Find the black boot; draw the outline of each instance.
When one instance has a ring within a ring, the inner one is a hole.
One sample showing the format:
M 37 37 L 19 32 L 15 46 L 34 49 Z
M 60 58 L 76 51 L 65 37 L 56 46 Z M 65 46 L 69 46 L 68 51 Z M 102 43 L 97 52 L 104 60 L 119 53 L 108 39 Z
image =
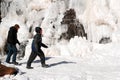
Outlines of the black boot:
M 19 63 L 15 61 L 13 61 L 12 64 L 17 65 L 19 65 Z
M 47 68 L 50 66 L 46 64 L 42 64 L 42 67 Z
M 7 62 L 6 60 L 6 63 L 11 64 L 13 63 L 11 62 Z
M 33 67 L 29 66 L 25 67 L 28 69 L 33 69 Z
M 34 68 L 29 65 L 27 65 L 26 68 L 28 69 L 32 69 Z

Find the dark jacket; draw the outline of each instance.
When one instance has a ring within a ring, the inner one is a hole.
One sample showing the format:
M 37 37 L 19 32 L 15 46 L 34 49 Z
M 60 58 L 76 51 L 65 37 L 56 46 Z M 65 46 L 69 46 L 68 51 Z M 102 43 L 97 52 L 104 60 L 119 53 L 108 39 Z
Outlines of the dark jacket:
M 9 43 L 15 45 L 16 45 L 16 43 L 20 44 L 17 38 L 17 29 L 14 27 L 10 27 L 9 32 L 8 31 L 7 43 Z
M 32 43 L 32 51 L 39 52 L 41 48 L 41 46 L 47 48 L 49 48 L 44 44 L 42 42 L 42 38 L 40 33 L 37 33 L 34 37 Z

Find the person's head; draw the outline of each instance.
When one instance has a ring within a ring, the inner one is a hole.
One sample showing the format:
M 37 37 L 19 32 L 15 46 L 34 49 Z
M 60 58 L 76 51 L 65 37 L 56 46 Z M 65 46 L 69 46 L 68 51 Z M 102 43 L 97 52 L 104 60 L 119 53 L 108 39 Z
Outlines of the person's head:
M 42 34 L 42 28 L 38 27 L 35 28 L 36 33 L 38 33 Z
M 14 26 L 16 29 L 17 30 L 20 28 L 18 24 L 15 24 Z

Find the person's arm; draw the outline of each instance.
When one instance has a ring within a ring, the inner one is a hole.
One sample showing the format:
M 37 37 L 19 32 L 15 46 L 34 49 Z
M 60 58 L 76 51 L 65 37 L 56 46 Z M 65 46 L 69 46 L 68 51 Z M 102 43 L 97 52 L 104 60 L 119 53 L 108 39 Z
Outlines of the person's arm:
M 45 48 L 48 48 L 48 46 L 43 43 L 41 43 L 41 46 Z
M 17 38 L 17 42 L 20 46 L 20 43 Z
M 45 48 L 48 48 L 48 46 L 46 46 L 46 45 L 42 43 L 42 40 L 41 35 L 37 35 L 34 39 L 35 39 L 36 43 Z
M 17 37 L 17 30 L 14 28 L 13 34 L 15 42 L 19 44 L 20 46 L 20 43 Z

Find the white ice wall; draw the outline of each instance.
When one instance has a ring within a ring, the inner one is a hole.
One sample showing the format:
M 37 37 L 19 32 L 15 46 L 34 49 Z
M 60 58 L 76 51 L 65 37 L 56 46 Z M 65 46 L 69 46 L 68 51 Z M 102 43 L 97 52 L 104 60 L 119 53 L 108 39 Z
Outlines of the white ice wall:
M 103 37 L 111 37 L 112 33 L 114 32 L 116 27 L 117 27 L 116 24 L 116 19 L 115 14 L 114 16 L 111 12 L 111 10 L 109 6 L 110 3 L 106 0 L 89 0 L 87 4 L 87 6 L 83 15 L 83 22 L 85 25 L 85 29 L 88 35 L 88 39 L 91 41 L 95 42 L 99 42 L 99 40 Z
M 119 28 L 120 22 L 120 0 L 3 0 L 7 2 L 7 6 L 6 7 L 3 3 L 2 6 L 3 13 L 2 14 L 3 17 L 2 22 L 0 25 L 1 31 L 0 30 L 0 35 L 1 41 L 5 40 L 9 27 L 15 24 L 16 23 L 18 23 L 20 26 L 21 27 L 18 33 L 19 39 L 22 41 L 29 38 L 29 29 L 31 25 L 33 28 L 33 33 L 36 26 L 39 26 L 43 28 L 43 41 L 50 45 L 52 44 L 56 44 L 56 39 L 58 39 L 59 38 L 61 33 L 66 30 L 66 27 L 65 26 L 61 26 L 60 22 L 62 21 L 63 15 L 66 10 L 66 9 L 73 8 L 75 9 L 77 17 L 83 24 L 85 28 L 85 30 L 88 35 L 88 41 L 99 42 L 99 40 L 103 37 L 111 37 L 113 41 L 120 41 L 120 34 L 119 36 L 120 30 L 120 26 Z M 19 15 L 15 14 L 17 13 L 15 12 L 19 10 L 21 10 L 22 13 Z M 10 7 L 8 7 L 8 3 L 11 2 Z M 54 24 L 55 28 L 54 30 L 53 26 Z M 4 29 L 5 32 L 3 32 Z M 8 12 L 7 10 L 8 8 Z

